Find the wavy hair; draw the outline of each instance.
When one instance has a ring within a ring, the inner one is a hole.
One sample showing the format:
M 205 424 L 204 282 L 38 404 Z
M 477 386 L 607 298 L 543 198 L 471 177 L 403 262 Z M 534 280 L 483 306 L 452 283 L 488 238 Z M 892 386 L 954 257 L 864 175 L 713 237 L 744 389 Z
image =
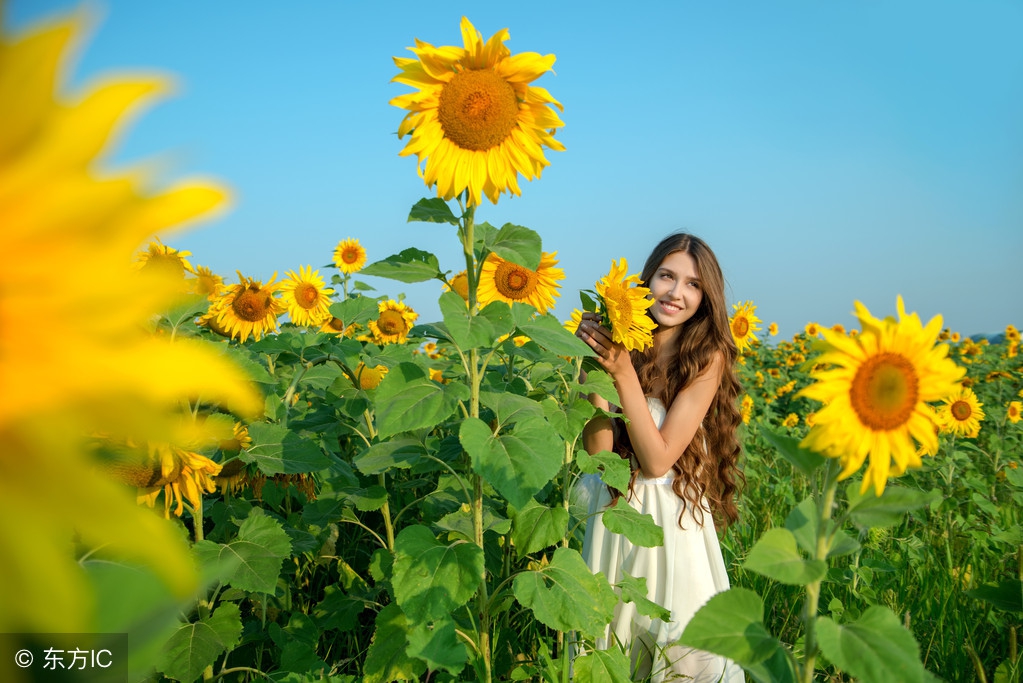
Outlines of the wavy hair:
M 672 467 L 676 475 L 672 484 L 673 492 L 685 501 L 699 523 L 703 525 L 705 508 L 701 501 L 705 499 L 715 522 L 723 529 L 738 519 L 735 497 L 746 480 L 739 464 L 741 449 L 737 431 L 741 418 L 736 402 L 742 389 L 734 369 L 738 353 L 730 329 L 724 294 L 724 278 L 716 256 L 702 239 L 687 233 L 675 233 L 662 240 L 651 252 L 641 272 L 642 285 L 647 287 L 664 259 L 679 251 L 693 257 L 703 292 L 702 300 L 695 314 L 683 325 L 674 362 L 664 369 L 656 364 L 653 349 L 631 352 L 631 357 L 645 395 L 656 385 L 664 387 L 657 396 L 669 410 L 676 396 L 692 382 L 712 361 L 716 354 L 721 354 L 724 364 L 717 391 L 705 416 L 688 446 Z M 627 459 L 633 455 L 632 446 L 624 425 L 617 421 L 615 432 L 615 451 Z M 639 470 L 634 469 L 629 487 L 631 491 Z M 612 488 L 612 502 L 622 494 Z

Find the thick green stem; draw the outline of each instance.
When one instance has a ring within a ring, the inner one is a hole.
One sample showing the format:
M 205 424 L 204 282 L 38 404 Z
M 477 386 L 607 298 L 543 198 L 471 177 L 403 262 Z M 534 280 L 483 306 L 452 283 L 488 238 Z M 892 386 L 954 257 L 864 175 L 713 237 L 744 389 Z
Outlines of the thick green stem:
M 393 554 L 394 548 L 394 531 L 389 506 L 389 497 L 385 495 L 383 504 L 381 508 L 385 529 L 387 547 Z M 386 493 L 386 477 L 385 473 L 379 473 L 378 479 L 380 485 Z
M 832 533 L 830 525 L 838 484 L 839 460 L 831 459 L 828 464 L 822 494 L 818 500 L 816 544 L 813 559 L 825 562 L 830 548 Z M 816 624 L 820 594 L 821 579 L 806 585 L 806 598 L 803 615 L 804 629 L 804 655 L 801 679 L 803 683 L 812 683 L 818 647 L 816 636 Z

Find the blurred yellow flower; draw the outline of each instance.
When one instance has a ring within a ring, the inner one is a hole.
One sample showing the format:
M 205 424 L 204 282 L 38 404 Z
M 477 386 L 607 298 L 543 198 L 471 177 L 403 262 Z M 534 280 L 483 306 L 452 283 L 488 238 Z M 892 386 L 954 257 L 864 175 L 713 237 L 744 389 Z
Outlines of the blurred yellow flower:
M 779 398 L 794 390 L 796 384 L 796 380 L 791 380 L 777 389 L 775 395 Z
M 279 316 L 286 310 L 283 303 L 274 295 L 281 283 L 274 283 L 276 272 L 264 287 L 260 281 L 244 276 L 238 271 L 239 284 L 224 287 L 223 292 L 215 304 L 217 311 L 216 322 L 233 337 L 238 336 L 243 343 L 251 334 L 257 341 L 265 334 L 276 331 Z
M 821 326 L 814 322 L 809 322 L 804 328 L 805 334 L 809 337 L 818 337 L 820 334 Z
M 195 273 L 194 267 L 185 259 L 192 254 L 187 251 L 181 251 L 163 244 L 157 237 L 149 244 L 147 248 L 137 254 L 135 267 L 140 270 L 148 270 L 155 269 L 164 270 L 170 275 L 177 279 L 183 279 L 186 273 Z
M 604 314 L 611 324 L 612 341 L 623 345 L 626 350 L 644 350 L 653 344 L 652 334 L 657 325 L 656 321 L 648 314 L 648 310 L 655 302 L 649 297 L 650 289 L 640 286 L 640 278 L 638 274 L 627 276 L 627 260 L 623 257 L 616 264 L 613 260 L 610 272 L 596 283 L 595 288 L 600 298 Z
M 1013 324 L 1008 324 L 1005 330 L 1005 339 L 1011 342 L 1021 342 L 1021 335 L 1019 330 Z
M 560 296 L 558 280 L 565 279 L 564 270 L 555 267 L 558 262 L 555 258 L 557 253 L 542 252 L 540 263 L 535 271 L 502 258 L 494 253 L 489 254 L 482 266 L 477 296 L 479 305 L 483 307 L 494 301 L 503 301 L 510 304 L 518 302 L 531 305 L 542 314 L 555 305 L 554 298 Z
M 252 440 L 250 436 L 246 425 L 240 422 L 236 422 L 233 427 L 232 434 L 230 438 L 222 440 L 219 444 L 219 448 L 222 452 L 235 454 L 252 446 Z
M 197 266 L 195 269 L 195 277 L 192 281 L 192 292 L 205 297 L 211 301 L 215 300 L 219 294 L 223 281 L 222 277 L 212 272 L 210 268 L 203 266 Z
M 1009 403 L 1007 410 L 1007 419 L 1014 424 L 1019 422 L 1021 418 L 1021 412 L 1023 412 L 1023 402 L 1019 401 L 1013 401 Z
M 980 422 L 984 419 L 983 404 L 979 402 L 975 393 L 969 388 L 961 387 L 943 400 L 943 405 L 938 408 L 938 422 L 943 433 L 952 433 L 969 438 L 973 438 L 977 436 L 980 430 Z
M 952 332 L 950 335 L 950 339 L 953 343 L 957 343 L 960 341 L 961 337 L 959 333 L 957 332 Z
M 816 412 L 810 412 L 805 415 L 804 420 L 807 427 L 813 427 L 816 423 Z
M 733 338 L 740 353 L 751 347 L 752 343 L 758 340 L 754 333 L 761 329 L 758 324 L 762 321 L 755 315 L 756 306 L 751 301 L 747 301 L 743 304 L 733 304 L 733 315 L 729 320 L 729 324 Z
M 832 325 L 830 329 L 834 332 L 840 334 L 844 334 L 845 330 L 844 326 L 838 323 L 834 324 L 836 325 Z
M 382 345 L 393 343 L 404 344 L 419 314 L 405 304 L 394 300 L 387 300 L 378 303 L 378 319 L 368 322 L 368 326 L 372 334 L 372 342 Z
M 365 266 L 367 258 L 366 252 L 357 239 L 351 238 L 347 238 L 340 241 L 335 249 L 333 257 L 334 263 L 342 273 L 349 274 L 360 271 Z
M 317 271 L 313 271 L 311 266 L 301 266 L 298 275 L 293 271 L 288 271 L 288 278 L 279 285 L 283 300 L 292 323 L 302 326 L 320 326 L 332 317 L 329 311 L 333 289 L 326 288 L 324 280 Z
M 445 284 L 443 288 L 444 291 L 455 291 L 464 300 L 468 301 L 468 280 L 467 271 L 463 270 L 452 277 L 450 281 Z
M 792 428 L 798 425 L 799 421 L 799 416 L 795 413 L 789 413 L 783 421 L 782 425 L 788 428 Z
M 577 330 L 582 321 L 581 317 L 582 315 L 582 311 L 578 309 L 573 309 L 569 320 L 563 323 L 563 327 L 570 332 L 574 334 Z
M 779 332 L 777 323 L 771 322 L 768 327 L 768 334 L 771 336 L 776 336 Z
M 400 156 L 416 155 L 421 176 L 428 187 L 436 186 L 438 195 L 448 201 L 466 191 L 469 206 L 480 205 L 483 194 L 494 204 L 505 190 L 519 196 L 518 174 L 529 180 L 539 177 L 548 164 L 543 148 L 563 152 L 564 146 L 554 138 L 555 129 L 564 125 L 552 107 L 563 108 L 544 88 L 528 85 L 552 68 L 556 57 L 529 52 L 512 55 L 504 43 L 510 36 L 505 28 L 486 41 L 465 16 L 460 23 L 464 47 L 446 46 L 439 47 L 417 40 L 411 51 L 416 58 L 393 58 L 400 72 L 392 81 L 411 86 L 418 91 L 391 99 L 390 104 L 408 110 L 398 129 L 399 138 L 412 134 Z
M 202 495 L 216 490 L 215 476 L 221 472 L 221 466 L 203 455 L 167 444 L 149 445 L 150 457 L 159 470 L 159 474 L 154 482 L 148 486 L 139 488 L 137 499 L 139 503 L 144 503 L 152 508 L 161 491 L 164 495 L 164 515 L 168 519 L 173 505 L 175 515 L 180 517 L 184 510 L 184 501 L 188 500 L 197 519 L 202 517 Z
M 749 424 L 751 418 L 754 405 L 754 400 L 748 394 L 744 394 L 741 401 L 741 410 L 740 408 L 741 419 L 744 424 Z
M 942 316 L 936 316 L 924 327 L 916 313 L 906 314 L 901 296 L 897 300 L 899 320 L 874 318 L 860 302 L 855 304 L 863 332 L 852 339 L 824 329 L 823 353 L 818 360 L 836 367 L 812 373 L 816 381 L 798 394 L 822 402 L 825 406 L 817 411 L 817 423 L 800 444 L 828 456 L 842 459 L 841 480 L 850 476 L 870 457 L 861 488 L 864 492 L 872 486 L 878 496 L 883 492 L 889 475 L 899 476 L 910 466 L 919 466 L 920 460 L 913 440 L 919 442 L 927 453 L 937 452 L 936 415 L 927 403 L 943 399 L 953 392 L 964 371 L 949 359 L 947 346 L 935 343 L 941 328 Z
M 133 170 L 114 175 L 96 165 L 130 113 L 168 88 L 162 79 L 141 76 L 109 78 L 72 98 L 56 94 L 71 47 L 89 17 L 81 13 L 11 36 L 0 30 L 0 249 L 0 373 L 5 391 L 0 392 L 0 495 L 6 512 L 0 519 L 0 543 L 5 549 L 0 578 L 0 632 L 91 632 L 95 605 L 90 581 L 72 551 L 72 543 L 148 566 L 182 599 L 198 587 L 198 578 L 178 531 L 158 516 L 138 508 L 132 495 L 97 469 L 88 434 L 103 434 L 120 440 L 166 438 L 179 428 L 179 403 L 195 395 L 249 415 L 259 410 L 263 400 L 240 372 L 206 342 L 153 337 L 144 332 L 150 319 L 177 301 L 183 280 L 165 269 L 133 267 L 132 258 L 144 240 L 210 214 L 226 203 L 226 191 L 211 184 L 190 183 L 157 191 L 144 183 L 152 176 Z M 56 322 L 74 334 L 34 334 L 41 321 Z
M 378 365 L 374 367 L 369 367 L 360 362 L 355 371 L 357 381 L 362 389 L 366 390 L 375 389 L 380 383 L 389 370 L 385 365 Z

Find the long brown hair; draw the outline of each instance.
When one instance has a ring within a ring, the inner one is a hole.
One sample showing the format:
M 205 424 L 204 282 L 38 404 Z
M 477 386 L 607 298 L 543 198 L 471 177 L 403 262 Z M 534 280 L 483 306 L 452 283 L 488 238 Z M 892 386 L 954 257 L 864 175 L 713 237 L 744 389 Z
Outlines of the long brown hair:
M 731 334 L 724 295 L 724 278 L 716 257 L 704 240 L 687 233 L 675 233 L 662 240 L 651 252 L 641 272 L 642 285 L 647 287 L 662 262 L 672 253 L 683 252 L 693 257 L 704 295 L 697 311 L 682 327 L 675 361 L 664 368 L 658 367 L 653 349 L 632 352 L 631 357 L 645 394 L 649 395 L 652 387 L 660 385 L 662 389 L 657 396 L 669 410 L 676 396 L 694 380 L 712 361 L 716 354 L 723 355 L 724 365 L 718 388 L 707 413 L 688 446 L 672 467 L 676 475 L 672 483 L 673 492 L 684 500 L 700 524 L 704 521 L 702 499 L 706 499 L 715 522 L 724 528 L 739 518 L 734 498 L 746 479 L 738 463 L 741 447 L 736 434 L 741 418 L 736 402 L 741 389 L 735 370 L 737 349 Z M 627 458 L 633 455 L 631 442 L 624 424 L 616 424 L 615 451 Z M 622 494 L 611 489 L 613 500 Z M 633 471 L 630 491 L 638 473 Z

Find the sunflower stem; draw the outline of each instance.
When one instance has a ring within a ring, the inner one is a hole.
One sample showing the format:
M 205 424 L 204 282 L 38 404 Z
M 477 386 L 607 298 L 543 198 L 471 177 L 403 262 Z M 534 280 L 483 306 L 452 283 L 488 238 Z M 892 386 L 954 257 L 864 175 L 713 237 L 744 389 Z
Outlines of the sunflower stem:
M 838 483 L 838 475 L 841 462 L 837 459 L 829 459 L 822 493 L 818 501 L 817 514 L 816 548 L 813 559 L 825 561 L 829 550 L 832 536 L 830 525 Z M 804 656 L 800 680 L 804 683 L 812 683 L 818 647 L 816 640 L 816 624 L 821 585 L 822 581 L 818 579 L 806 586 L 806 600 L 803 613 L 804 629 Z

